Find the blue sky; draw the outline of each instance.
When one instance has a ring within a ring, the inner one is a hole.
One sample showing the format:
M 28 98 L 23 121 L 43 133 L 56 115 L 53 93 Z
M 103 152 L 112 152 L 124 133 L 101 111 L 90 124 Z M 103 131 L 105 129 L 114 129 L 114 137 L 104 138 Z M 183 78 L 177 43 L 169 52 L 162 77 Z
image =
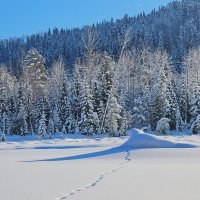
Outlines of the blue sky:
M 126 13 L 130 16 L 133 16 L 143 11 L 147 13 L 151 11 L 152 8 L 157 8 L 161 5 L 167 4 L 171 0 L 0 0 L 1 9 L 0 14 L 0 38 L 7 38 L 16 36 L 29 35 L 35 33 L 42 32 L 54 27 L 63 28 L 67 28 L 80 27 L 105 20 L 110 20 L 112 16 L 114 19 L 123 17 Z

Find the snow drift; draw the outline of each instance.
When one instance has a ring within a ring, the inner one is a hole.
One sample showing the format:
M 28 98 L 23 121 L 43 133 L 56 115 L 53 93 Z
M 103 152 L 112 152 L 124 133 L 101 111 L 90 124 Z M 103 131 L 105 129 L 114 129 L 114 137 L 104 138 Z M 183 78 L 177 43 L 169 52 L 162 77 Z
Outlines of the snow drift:
M 173 141 L 168 140 L 170 139 L 166 139 L 161 136 L 157 136 L 149 134 L 137 129 L 133 129 L 129 131 L 128 130 L 128 135 L 130 135 L 130 137 L 127 142 L 126 142 L 121 146 L 126 147 L 137 148 L 141 149 L 146 148 L 191 148 L 196 146 L 190 144 L 184 143 L 180 143 Z

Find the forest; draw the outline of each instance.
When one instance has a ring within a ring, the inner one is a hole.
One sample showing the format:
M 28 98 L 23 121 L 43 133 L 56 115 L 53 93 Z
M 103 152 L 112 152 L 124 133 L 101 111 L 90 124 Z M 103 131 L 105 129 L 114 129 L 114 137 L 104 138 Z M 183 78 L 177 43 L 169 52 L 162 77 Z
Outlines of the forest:
M 92 26 L 87 26 L 70 30 L 56 28 L 47 32 L 20 38 L 13 38 L 0 40 L 0 124 L 1 140 L 5 140 L 6 135 L 13 134 L 23 135 L 32 134 L 37 134 L 42 137 L 46 135 L 51 138 L 54 133 L 79 133 L 89 135 L 107 133 L 113 136 L 123 136 L 130 127 L 143 128 L 155 130 L 159 120 L 165 118 L 169 120 L 169 129 L 174 130 L 180 130 L 189 129 L 200 122 L 200 87 L 199 83 L 200 41 L 200 1 L 196 0 L 171 1 L 166 7 L 160 7 L 159 10 L 154 10 L 149 14 L 142 13 L 134 17 L 126 16 L 120 20 L 105 21 Z M 198 133 L 198 130 L 192 132 Z

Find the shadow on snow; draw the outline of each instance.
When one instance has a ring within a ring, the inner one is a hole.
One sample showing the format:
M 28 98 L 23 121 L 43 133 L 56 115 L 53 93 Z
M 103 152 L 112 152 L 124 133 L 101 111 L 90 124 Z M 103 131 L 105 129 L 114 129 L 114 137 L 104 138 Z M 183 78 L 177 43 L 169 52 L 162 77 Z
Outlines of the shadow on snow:
M 28 161 L 24 161 L 27 162 L 46 162 L 63 161 L 77 160 L 84 159 L 93 158 L 105 156 L 114 154 L 119 153 L 127 152 L 131 150 L 147 149 L 149 148 L 136 148 L 128 146 L 127 146 L 123 144 L 123 145 L 109 149 L 101 151 L 89 153 L 77 155 L 72 156 L 62 157 L 47 159 L 38 160 Z M 163 147 L 166 148 L 195 148 L 196 146 L 189 144 L 179 143 L 172 147 Z M 162 146 L 161 148 L 163 148 Z M 74 147 L 75 149 L 75 146 Z M 80 146 L 79 147 L 80 149 Z

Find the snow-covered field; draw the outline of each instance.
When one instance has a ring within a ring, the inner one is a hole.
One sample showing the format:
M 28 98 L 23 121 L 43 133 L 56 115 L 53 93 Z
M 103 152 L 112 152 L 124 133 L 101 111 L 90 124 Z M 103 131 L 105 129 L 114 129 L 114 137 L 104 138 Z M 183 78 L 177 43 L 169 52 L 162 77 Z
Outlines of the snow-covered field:
M 147 134 L 137 130 L 133 130 L 129 132 L 130 136 L 118 138 L 100 137 L 96 137 L 92 138 L 80 136 L 69 136 L 63 140 L 59 139 L 38 141 L 27 137 L 24 141 L 18 137 L 8 138 L 8 142 L 4 143 L 0 143 L 0 200 L 62 200 L 66 199 L 77 200 L 168 200 L 199 200 L 200 194 L 199 186 L 200 180 L 200 136 L 166 136 L 160 137 Z

